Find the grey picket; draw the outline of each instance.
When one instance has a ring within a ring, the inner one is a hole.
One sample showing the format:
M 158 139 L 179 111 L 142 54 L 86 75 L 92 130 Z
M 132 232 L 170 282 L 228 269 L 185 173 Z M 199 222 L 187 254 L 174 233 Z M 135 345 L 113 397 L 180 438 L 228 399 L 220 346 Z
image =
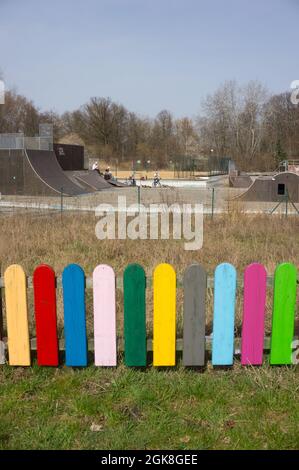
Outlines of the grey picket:
M 186 269 L 183 282 L 184 286 L 184 322 L 183 345 L 183 364 L 186 366 L 203 366 L 205 363 L 205 322 L 207 274 L 204 268 L 198 264 L 193 264 Z

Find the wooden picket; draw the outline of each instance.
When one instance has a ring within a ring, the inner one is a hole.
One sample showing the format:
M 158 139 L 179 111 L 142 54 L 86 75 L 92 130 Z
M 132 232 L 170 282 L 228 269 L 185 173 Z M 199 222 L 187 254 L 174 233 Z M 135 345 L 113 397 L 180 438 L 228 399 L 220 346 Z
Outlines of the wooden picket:
M 291 364 L 292 362 L 292 342 L 294 334 L 294 329 L 296 298 L 297 272 L 296 267 L 290 263 L 283 263 L 276 268 L 274 282 L 274 292 L 271 341 L 270 364 L 274 365 Z
M 184 319 L 183 342 L 183 364 L 186 366 L 203 366 L 205 363 L 205 304 L 206 296 L 207 274 L 203 267 L 195 263 L 187 268 L 184 275 Z
M 64 323 L 65 345 L 66 366 L 83 367 L 87 365 L 87 346 L 86 323 L 85 300 L 85 277 L 84 272 L 80 266 L 73 264 L 71 264 L 64 269 L 62 276 L 64 309 Z
M 264 331 L 265 318 L 266 296 L 267 272 L 263 265 L 254 262 L 245 269 L 244 278 L 244 295 L 243 312 L 242 335 L 241 364 L 244 365 L 261 365 L 263 361 Z
M 3 308 L 2 295 L 2 291 L 0 287 L 0 365 L 6 364 L 5 363 L 5 345 L 3 339 Z
M 168 264 L 160 264 L 155 268 L 153 281 L 154 287 L 154 301 L 153 324 L 153 366 L 174 366 L 176 353 L 175 343 L 176 333 L 176 274 L 174 268 Z
M 147 351 L 153 350 L 153 366 L 174 366 L 176 362 L 176 350 L 182 351 L 183 366 L 204 366 L 206 361 L 206 351 L 212 349 L 212 366 L 232 366 L 235 352 L 239 354 L 240 349 L 242 365 L 262 365 L 264 348 L 270 350 L 270 365 L 291 365 L 294 345 L 294 334 L 297 280 L 297 269 L 293 264 L 283 263 L 276 268 L 274 282 L 271 343 L 269 338 L 265 338 L 265 318 L 267 285 L 269 280 L 264 265 L 254 263 L 246 267 L 244 273 L 242 339 L 234 338 L 234 331 L 237 275 L 235 267 L 228 263 L 223 263 L 216 267 L 213 281 L 214 292 L 213 330 L 210 337 L 205 337 L 206 297 L 207 287 L 213 285 L 204 268 L 198 264 L 193 264 L 188 267 L 178 285 L 184 289 L 183 338 L 176 340 L 176 272 L 170 264 L 159 264 L 153 272 L 153 340 L 146 337 L 146 277 L 143 267 L 137 264 L 129 264 L 124 271 L 122 282 L 118 279 L 117 287 L 123 287 L 124 343 L 118 341 L 116 330 L 116 278 L 113 269 L 106 265 L 100 265 L 95 268 L 92 279 L 85 280 L 85 274 L 80 266 L 72 264 L 66 267 L 57 282 L 63 289 L 64 323 L 64 343 L 60 340 L 60 347 L 65 350 L 65 365 L 75 367 L 85 367 L 88 363 L 88 351 L 94 350 L 94 365 L 99 366 L 117 366 L 117 349 L 124 352 L 124 363 L 130 367 L 145 367 L 147 363 Z M 54 271 L 50 266 L 41 265 L 36 268 L 28 286 L 25 274 L 21 266 L 12 264 L 5 272 L 0 286 L 4 287 L 6 312 L 7 343 L 9 364 L 15 366 L 30 366 L 30 348 L 37 350 L 37 363 L 41 366 L 55 366 L 59 364 L 56 305 L 56 280 Z M 93 285 L 94 339 L 87 345 L 85 290 Z M 27 288 L 33 287 L 36 339 L 29 341 L 29 329 L 27 299 Z M 0 321 L 0 364 L 5 362 L 5 341 Z M 0 289 L 0 320 L 2 310 Z M 238 286 L 243 286 L 239 279 Z
M 4 274 L 5 290 L 6 312 L 8 343 L 9 364 L 13 366 L 30 366 L 30 361 L 29 328 L 28 323 L 27 293 L 26 284 L 26 276 L 21 266 L 17 265 L 12 265 L 7 268 Z
M 212 364 L 216 366 L 231 365 L 233 364 L 234 347 L 234 328 L 235 308 L 236 286 L 237 277 L 235 267 L 228 263 L 218 265 L 215 271 L 214 304 L 213 337 L 212 360 Z
M 59 361 L 58 356 L 57 319 L 56 308 L 56 297 L 55 274 L 52 268 L 46 265 L 41 265 L 35 269 L 33 277 L 35 315 L 37 347 L 37 359 L 38 365 L 49 366 L 57 366 Z
M 98 366 L 117 366 L 116 332 L 116 306 L 115 283 L 115 275 L 113 270 L 110 266 L 104 265 L 98 265 L 93 272 L 93 288 L 94 310 L 94 335 L 95 365 Z
M 147 356 L 146 333 L 146 305 L 145 301 L 146 279 L 144 270 L 139 264 L 131 264 L 124 270 L 124 328 L 125 354 L 124 359 L 127 366 L 139 367 L 146 366 Z

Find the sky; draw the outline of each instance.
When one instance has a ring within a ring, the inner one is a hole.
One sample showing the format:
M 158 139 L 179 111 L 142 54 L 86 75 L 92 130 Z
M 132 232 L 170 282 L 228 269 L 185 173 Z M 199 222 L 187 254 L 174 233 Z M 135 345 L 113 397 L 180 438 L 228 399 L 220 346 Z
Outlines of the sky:
M 77 109 L 93 96 L 108 97 L 141 115 L 154 117 L 161 109 L 168 109 L 177 117 L 187 116 L 194 117 L 199 113 L 203 97 L 215 91 L 225 80 L 235 80 L 241 85 L 251 80 L 260 80 L 273 94 L 289 90 L 291 81 L 299 79 L 298 33 L 299 0 L 48 0 L 0 0 L 0 67 L 6 86 L 29 98 L 43 111 L 51 109 L 60 113 Z

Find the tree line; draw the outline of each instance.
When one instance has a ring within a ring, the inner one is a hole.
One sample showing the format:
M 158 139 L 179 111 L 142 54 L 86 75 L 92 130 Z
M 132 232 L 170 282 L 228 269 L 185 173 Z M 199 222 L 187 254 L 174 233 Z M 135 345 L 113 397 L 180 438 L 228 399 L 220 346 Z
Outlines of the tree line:
M 55 141 L 83 142 L 89 155 L 106 161 L 118 159 L 119 164 L 139 160 L 145 166 L 149 161 L 157 168 L 167 168 L 177 158 L 205 156 L 209 158 L 219 156 L 233 158 L 241 170 L 274 170 L 282 159 L 299 159 L 299 107 L 291 103 L 289 92 L 273 95 L 259 82 L 253 81 L 241 87 L 234 81 L 227 81 L 212 94 L 207 96 L 202 102 L 200 114 L 193 118 L 185 116 L 177 120 L 169 110 L 162 110 L 155 118 L 143 117 L 128 110 L 122 105 L 104 97 L 94 97 L 74 112 L 67 112 L 60 115 L 52 111 L 42 112 L 31 101 L 12 90 L 6 92 L 5 104 L 0 106 L 0 133 L 12 133 L 23 132 L 27 135 L 33 136 L 38 134 L 38 127 L 40 122 L 53 123 Z

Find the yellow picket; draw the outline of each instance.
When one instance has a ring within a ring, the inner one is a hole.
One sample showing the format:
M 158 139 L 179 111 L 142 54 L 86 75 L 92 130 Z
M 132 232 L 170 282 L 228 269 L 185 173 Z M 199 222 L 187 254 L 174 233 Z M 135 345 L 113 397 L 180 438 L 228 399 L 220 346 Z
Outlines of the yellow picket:
M 176 274 L 174 268 L 168 264 L 160 264 L 155 269 L 153 278 L 154 298 L 153 333 L 153 366 L 175 366 L 176 342 Z
M 6 311 L 8 342 L 9 364 L 13 366 L 30 366 L 30 348 L 29 337 L 28 314 L 27 302 L 26 281 L 26 276 L 21 266 L 17 265 L 11 265 L 5 272 L 4 276 L 5 290 Z

